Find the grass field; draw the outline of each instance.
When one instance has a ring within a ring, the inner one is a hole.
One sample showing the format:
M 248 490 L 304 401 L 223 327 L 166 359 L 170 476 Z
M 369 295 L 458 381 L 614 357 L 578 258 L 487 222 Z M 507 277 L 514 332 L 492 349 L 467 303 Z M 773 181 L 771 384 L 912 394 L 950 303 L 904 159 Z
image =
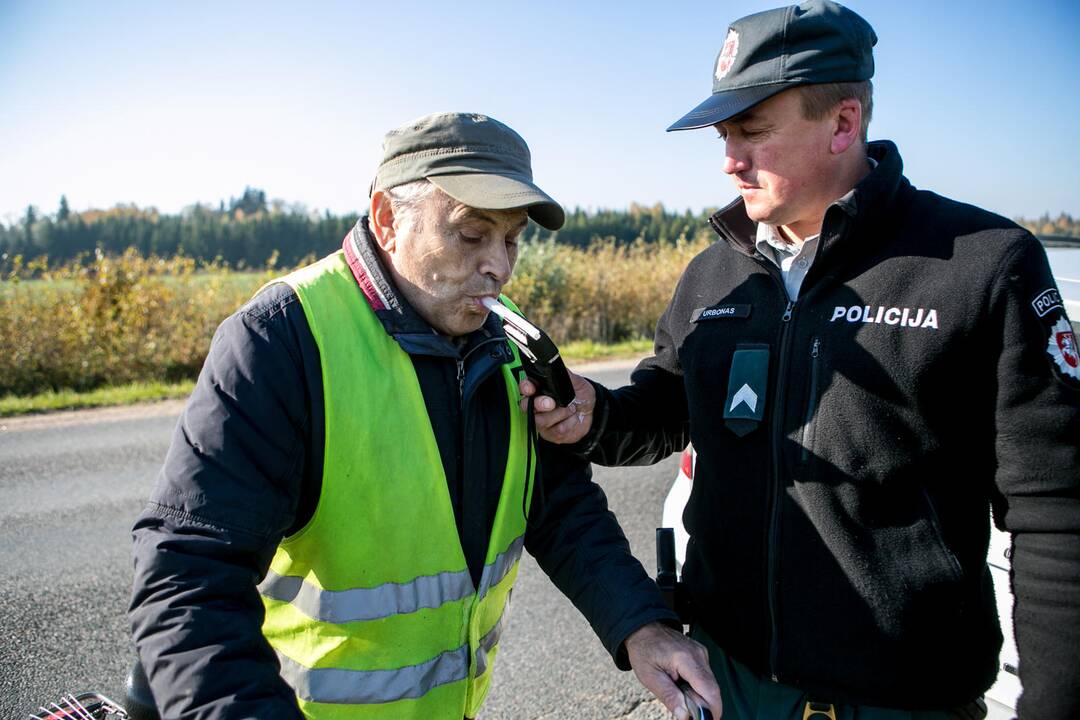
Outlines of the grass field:
M 192 379 L 173 383 L 151 382 L 136 382 L 125 385 L 105 387 L 90 391 L 80 392 L 71 390 L 51 391 L 29 396 L 18 396 L 10 395 L 0 398 L 0 417 L 6 417 L 62 410 L 123 405 L 177 398 L 186 398 L 191 392 L 195 384 Z

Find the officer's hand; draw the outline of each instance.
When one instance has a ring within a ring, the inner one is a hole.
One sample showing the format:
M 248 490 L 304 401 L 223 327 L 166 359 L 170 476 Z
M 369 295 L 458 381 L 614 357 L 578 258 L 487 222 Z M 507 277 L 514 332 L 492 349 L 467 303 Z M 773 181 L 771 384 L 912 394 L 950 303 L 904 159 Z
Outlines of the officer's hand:
M 537 429 L 541 437 L 553 443 L 570 444 L 582 439 L 591 427 L 593 410 L 596 396 L 594 386 L 584 378 L 568 370 L 576 396 L 568 407 L 557 407 L 554 399 L 544 395 L 537 395 L 534 402 L 534 412 Z M 519 383 L 519 389 L 522 395 L 521 408 L 527 412 L 528 397 L 533 396 L 537 391 L 535 384 L 526 377 Z
M 661 701 L 677 720 L 690 720 L 690 713 L 684 702 L 682 690 L 675 683 L 680 679 L 685 680 L 717 720 L 721 717 L 722 705 L 719 687 L 709 667 L 707 650 L 700 644 L 669 627 L 654 621 L 632 633 L 625 642 L 630 662 L 639 681 Z

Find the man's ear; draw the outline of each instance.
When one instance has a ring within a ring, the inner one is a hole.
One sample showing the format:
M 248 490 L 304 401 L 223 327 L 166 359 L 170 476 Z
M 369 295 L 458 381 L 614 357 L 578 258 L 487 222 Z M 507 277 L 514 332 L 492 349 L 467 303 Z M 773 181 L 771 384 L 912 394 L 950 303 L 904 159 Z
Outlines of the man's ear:
M 395 249 L 396 238 L 394 224 L 394 211 L 389 197 L 383 190 L 377 190 L 372 194 L 370 208 L 370 220 L 373 233 L 380 248 L 385 252 L 390 253 Z
M 834 123 L 830 146 L 830 151 L 834 154 L 840 155 L 861 139 L 861 118 L 862 110 L 860 102 L 852 97 L 841 101 L 834 112 Z

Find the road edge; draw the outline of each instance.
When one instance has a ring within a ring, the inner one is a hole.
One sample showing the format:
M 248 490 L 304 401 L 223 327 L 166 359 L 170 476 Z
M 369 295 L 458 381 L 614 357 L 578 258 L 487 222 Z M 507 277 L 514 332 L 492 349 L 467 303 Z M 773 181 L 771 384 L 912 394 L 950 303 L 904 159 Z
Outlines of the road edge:
M 53 411 L 29 415 L 0 418 L 0 433 L 8 433 L 29 430 L 37 430 L 85 424 L 124 421 L 165 416 L 173 414 L 178 415 L 183 409 L 186 399 L 173 399 L 145 402 L 128 405 Z M 587 362 L 570 366 L 573 371 L 586 376 L 591 372 L 626 369 L 634 366 L 642 359 L 638 357 Z

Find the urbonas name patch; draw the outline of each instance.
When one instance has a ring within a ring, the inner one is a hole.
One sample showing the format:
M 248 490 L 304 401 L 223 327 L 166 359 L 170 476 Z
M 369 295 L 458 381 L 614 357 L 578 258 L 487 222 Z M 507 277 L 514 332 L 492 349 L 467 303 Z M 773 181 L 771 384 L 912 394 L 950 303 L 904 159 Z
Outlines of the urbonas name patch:
M 692 313 L 691 322 L 695 323 L 705 321 L 734 318 L 745 318 L 749 316 L 751 311 L 751 305 L 747 304 L 721 304 L 706 308 L 698 308 Z

